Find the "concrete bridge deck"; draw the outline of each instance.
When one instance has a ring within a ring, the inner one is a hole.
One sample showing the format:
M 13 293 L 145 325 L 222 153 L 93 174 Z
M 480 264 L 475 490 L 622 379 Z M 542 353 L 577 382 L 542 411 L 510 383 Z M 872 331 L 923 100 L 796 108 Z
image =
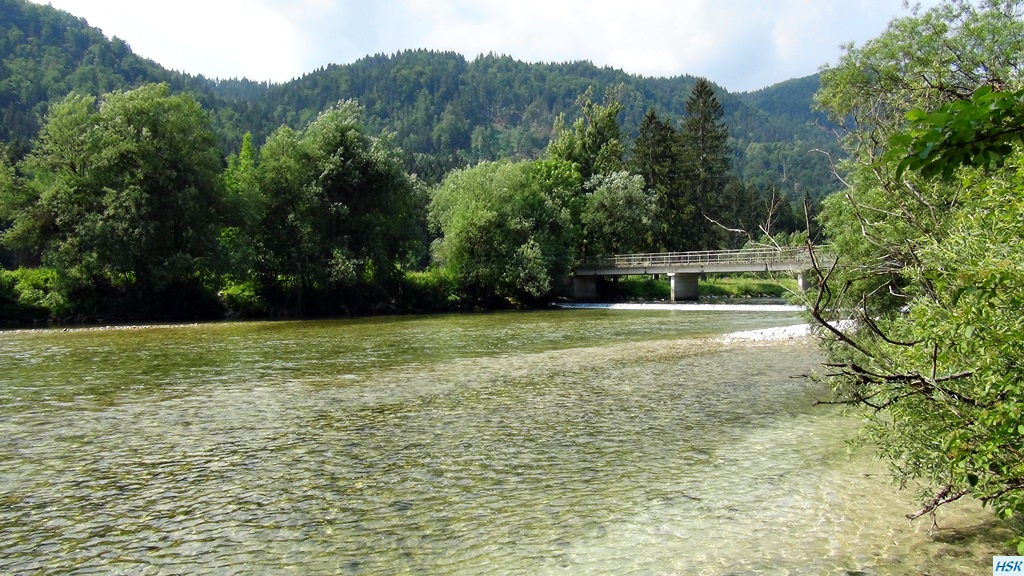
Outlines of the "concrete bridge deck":
M 605 276 L 665 274 L 670 277 L 672 300 L 696 300 L 698 296 L 698 279 L 701 274 L 740 272 L 787 272 L 797 274 L 799 287 L 805 290 L 802 273 L 813 268 L 814 262 L 807 247 L 777 249 L 769 248 L 710 251 L 655 253 L 615 255 L 599 259 L 592 264 L 580 266 L 573 270 L 574 295 L 580 299 L 594 299 L 598 297 L 597 278 Z

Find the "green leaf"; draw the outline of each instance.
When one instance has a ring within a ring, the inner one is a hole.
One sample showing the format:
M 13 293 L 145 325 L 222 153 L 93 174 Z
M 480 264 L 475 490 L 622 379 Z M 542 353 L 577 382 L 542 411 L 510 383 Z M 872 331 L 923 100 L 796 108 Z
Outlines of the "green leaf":
M 972 98 L 979 99 L 984 96 L 993 92 L 993 88 L 991 85 L 985 84 L 976 89 L 972 95 Z
M 913 109 L 908 111 L 905 116 L 908 121 L 914 122 L 922 120 L 928 117 L 928 112 L 921 109 Z

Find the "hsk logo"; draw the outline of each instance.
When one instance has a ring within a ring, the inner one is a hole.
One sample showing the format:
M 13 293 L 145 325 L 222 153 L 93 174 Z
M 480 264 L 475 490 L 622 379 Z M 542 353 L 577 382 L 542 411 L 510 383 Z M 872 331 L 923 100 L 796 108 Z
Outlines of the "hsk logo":
M 1017 574 L 1024 575 L 1024 557 L 1020 556 L 997 556 L 993 558 L 993 575 L 1002 574 Z

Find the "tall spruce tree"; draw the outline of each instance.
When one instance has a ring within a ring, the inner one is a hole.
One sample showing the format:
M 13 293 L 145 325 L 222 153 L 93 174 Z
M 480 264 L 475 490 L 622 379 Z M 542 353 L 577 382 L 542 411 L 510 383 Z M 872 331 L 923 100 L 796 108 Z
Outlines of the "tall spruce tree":
M 722 120 L 723 110 L 711 83 L 706 79 L 699 77 L 686 103 L 686 117 L 682 120 L 681 140 L 683 161 L 685 173 L 685 196 L 696 208 L 696 216 L 690 220 L 690 229 L 685 233 L 684 245 L 669 247 L 678 250 L 706 250 L 719 248 L 723 241 L 722 229 L 714 223 L 721 219 L 724 207 L 724 191 L 731 166 L 731 152 L 728 143 L 728 129 Z
M 686 202 L 684 195 L 681 141 L 679 133 L 670 123 L 659 118 L 653 109 L 648 110 L 640 125 L 638 135 L 634 142 L 630 165 L 631 170 L 643 178 L 645 187 L 654 198 L 654 213 L 651 218 L 652 232 L 651 250 L 672 250 L 678 245 L 682 245 L 681 236 L 689 227 L 689 222 L 697 212 L 695 206 Z

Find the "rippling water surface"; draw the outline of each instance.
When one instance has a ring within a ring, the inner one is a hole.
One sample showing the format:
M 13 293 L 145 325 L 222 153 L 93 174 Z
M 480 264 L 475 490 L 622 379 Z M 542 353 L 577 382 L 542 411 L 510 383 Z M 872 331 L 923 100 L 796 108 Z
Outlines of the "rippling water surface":
M 572 310 L 548 312 L 310 322 L 220 324 L 127 330 L 0 332 L 0 573 L 78 574 L 281 573 L 314 574 L 831 574 L 985 573 L 1007 532 L 974 506 L 964 505 L 942 517 L 943 529 L 928 535 L 928 524 L 908 525 L 902 515 L 914 507 L 909 495 L 896 494 L 869 456 L 848 457 L 845 445 L 858 423 L 812 403 L 828 394 L 803 377 L 820 361 L 810 345 L 716 343 L 716 334 L 798 322 L 793 313 Z

